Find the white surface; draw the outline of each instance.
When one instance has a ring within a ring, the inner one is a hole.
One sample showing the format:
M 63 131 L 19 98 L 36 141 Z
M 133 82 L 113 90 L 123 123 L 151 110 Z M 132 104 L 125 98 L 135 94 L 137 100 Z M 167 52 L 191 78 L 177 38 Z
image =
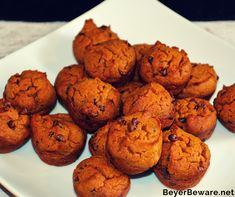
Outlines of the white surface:
M 170 45 L 175 45 L 186 50 L 190 58 L 194 62 L 206 62 L 214 65 L 220 79 L 217 90 L 221 89 L 223 84 L 232 84 L 234 81 L 234 76 L 235 48 L 221 41 L 182 18 L 154 0 L 118 0 L 120 1 L 110 0 L 103 3 L 94 9 L 71 22 L 55 32 L 26 47 L 19 51 L 8 56 L 0 61 L 0 76 L 1 80 L 0 89 L 2 92 L 9 76 L 25 69 L 36 69 L 47 72 L 49 78 L 53 83 L 58 71 L 63 67 L 75 62 L 71 49 L 71 44 L 74 37 L 81 28 L 86 18 L 94 18 L 99 25 L 105 24 L 111 25 L 113 30 L 119 34 L 123 39 L 127 39 L 132 43 L 140 43 L 145 42 L 152 43 L 159 40 Z M 33 149 L 30 140 L 25 146 L 18 150 L 9 154 L 2 154 L 0 157 L 0 182 L 17 196 L 21 197 L 48 197 L 54 196 L 61 197 L 68 196 L 72 197 L 75 196 L 72 184 L 72 172 L 76 165 L 83 159 L 90 155 L 87 148 L 79 159 L 74 164 L 64 167 L 57 167 L 49 166 L 40 161 Z M 235 135 L 229 132 L 219 123 L 218 124 L 213 135 L 207 142 L 211 150 L 212 157 L 210 167 L 204 178 L 194 189 L 201 190 L 206 190 L 215 189 L 219 190 L 234 189 L 235 185 L 235 172 L 233 169 L 235 158 L 234 146 L 235 140 Z M 144 196 L 153 197 L 158 196 L 162 196 L 162 190 L 164 187 L 153 174 L 145 177 L 132 179 L 132 185 L 128 197 Z M 63 109 L 58 103 L 53 113 L 63 112 Z

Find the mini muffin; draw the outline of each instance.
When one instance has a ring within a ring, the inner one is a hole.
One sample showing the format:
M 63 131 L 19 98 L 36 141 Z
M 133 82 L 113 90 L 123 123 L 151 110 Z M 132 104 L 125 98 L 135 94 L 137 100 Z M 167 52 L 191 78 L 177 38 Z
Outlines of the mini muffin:
M 96 131 L 92 136 L 89 141 L 89 149 L 92 155 L 100 155 L 105 157 L 106 149 L 106 147 L 107 135 L 110 129 L 110 126 L 108 122 L 107 124 Z
M 68 108 L 69 112 L 76 123 L 78 124 L 84 129 L 91 132 L 96 130 L 100 127 L 106 124 L 108 120 L 114 119 L 115 117 L 119 115 L 120 101 L 120 93 L 114 87 L 109 84 L 104 82 L 97 78 L 93 79 L 86 79 L 70 87 L 68 91 Z
M 175 106 L 176 113 L 175 114 L 175 123 L 185 131 L 194 135 L 198 137 L 202 140 L 205 140 L 209 138 L 213 132 L 215 128 L 216 124 L 216 112 L 213 106 L 206 100 L 199 98 L 187 98 L 183 99 L 180 99 L 176 101 Z
M 63 68 L 58 74 L 55 81 L 55 88 L 58 98 L 61 102 L 62 104 L 66 105 L 68 90 L 69 87 L 82 80 L 86 77 L 85 71 L 83 65 L 74 64 Z
M 130 82 L 122 86 L 118 87 L 118 89 L 121 95 L 121 99 L 123 103 L 124 102 L 128 96 L 132 94 L 134 91 L 135 90 L 143 86 L 143 84 L 139 82 Z
M 0 99 L 0 153 L 8 153 L 13 151 L 17 149 L 26 143 L 30 136 L 30 119 L 28 115 L 20 115 L 16 109 L 12 107 L 10 103 L 3 99 Z
M 223 125 L 230 131 L 235 133 L 235 82 L 233 85 L 229 86 L 223 86 L 223 89 L 218 92 L 217 96 L 214 101 L 214 106 L 217 112 L 217 114 L 218 118 Z
M 83 130 L 76 125 L 72 120 L 68 114 L 60 114 L 48 115 L 42 116 L 38 114 L 34 114 L 31 119 L 32 137 L 32 143 L 34 148 L 41 160 L 50 165 L 61 166 L 67 165 L 73 162 L 78 158 L 82 151 L 85 145 L 86 140 L 86 136 Z
M 157 82 L 161 84 L 174 95 L 177 95 L 183 88 L 187 83 L 190 77 L 192 66 L 190 62 L 186 52 L 184 50 L 180 50 L 176 47 L 170 47 L 165 45 L 158 41 L 155 44 L 142 59 L 140 67 L 140 75 L 143 81 L 148 82 Z
M 77 196 L 82 197 L 125 197 L 130 189 L 130 178 L 117 170 L 103 157 L 99 156 L 93 156 L 87 159 L 86 159 L 79 163 L 73 173 L 73 183 Z
M 129 80 L 134 69 L 136 58 L 135 51 L 133 47 L 126 41 L 117 39 L 115 40 L 110 40 L 97 45 L 92 46 L 86 51 L 84 59 L 85 68 L 89 76 L 93 77 L 91 78 L 99 77 L 102 81 L 114 84 L 116 85 L 124 83 Z
M 157 165 L 153 169 L 156 175 L 159 179 L 164 185 L 173 189 L 180 190 L 188 189 L 197 185 L 206 172 L 209 166 L 210 162 L 210 151 L 207 145 L 198 138 L 190 134 L 185 132 L 175 125 L 171 129 L 163 133 L 163 141 L 162 154 L 160 159 Z
M 73 42 L 73 52 L 75 57 L 78 62 L 83 63 L 84 61 L 84 56 L 86 49 L 90 47 L 91 46 L 104 42 L 108 40 L 118 39 L 118 37 L 116 33 L 112 32 L 110 27 L 109 26 L 105 26 L 97 27 L 95 23 L 94 23 L 92 19 L 88 19 L 90 20 L 86 20 L 84 25 L 82 29 L 75 38 Z
M 174 110 L 173 99 L 166 89 L 158 83 L 152 82 L 142 87 L 137 89 L 129 96 L 124 100 L 123 109 L 123 114 L 126 115 L 138 112 L 142 112 L 147 111 L 151 113 L 153 117 L 157 117 L 160 119 L 162 128 L 164 128 L 168 127 L 173 123 L 174 119 Z
M 178 98 L 196 97 L 203 98 L 210 98 L 210 97 L 214 92 L 216 88 L 217 84 L 217 75 L 213 67 L 208 64 L 198 64 L 194 63 L 196 64 L 192 64 L 192 70 L 190 78 L 186 86 L 178 96 Z
M 133 175 L 141 173 L 146 171 L 155 165 L 158 161 L 160 157 L 162 148 L 162 133 L 160 123 L 158 119 L 151 117 L 151 115 L 147 113 L 142 113 L 137 113 L 122 117 L 114 121 L 109 124 L 110 130 L 109 129 L 106 145 L 106 153 L 111 162 L 115 167 L 126 174 Z
M 47 78 L 46 74 L 38 71 L 27 70 L 18 75 L 18 73 L 10 77 L 7 84 L 5 88 L 4 95 L 5 99 L 9 101 L 20 113 L 29 114 L 33 114 L 37 113 L 42 114 L 47 114 L 52 110 L 56 103 L 56 93 L 53 87 Z

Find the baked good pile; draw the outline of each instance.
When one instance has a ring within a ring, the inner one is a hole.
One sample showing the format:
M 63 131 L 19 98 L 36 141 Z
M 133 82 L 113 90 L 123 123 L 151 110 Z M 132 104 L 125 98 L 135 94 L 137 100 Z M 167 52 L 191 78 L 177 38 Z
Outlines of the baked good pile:
M 92 19 L 88 19 L 73 41 L 73 53 L 78 63 L 66 66 L 58 73 L 53 86 L 43 71 L 31 70 L 25 70 L 10 77 L 5 87 L 3 97 L 0 101 L 0 153 L 9 153 L 21 147 L 31 138 L 34 149 L 42 161 L 50 165 L 59 166 L 69 165 L 77 160 L 82 153 L 86 143 L 87 135 L 91 135 L 88 144 L 92 156 L 80 162 L 71 176 L 76 194 L 82 197 L 97 196 L 118 197 L 127 195 L 131 184 L 131 177 L 152 170 L 160 181 L 167 187 L 178 190 L 182 190 L 193 187 L 202 179 L 210 165 L 210 151 L 205 142 L 211 137 L 216 126 L 217 117 L 228 130 L 235 133 L 235 84 L 225 86 L 219 91 L 213 106 L 209 101 L 215 90 L 219 79 L 213 66 L 206 63 L 192 63 L 185 51 L 176 47 L 171 47 L 159 41 L 154 44 L 139 44 L 133 45 L 122 39 L 108 26 L 97 27 Z M 67 110 L 69 114 L 49 114 L 56 104 L 57 99 Z

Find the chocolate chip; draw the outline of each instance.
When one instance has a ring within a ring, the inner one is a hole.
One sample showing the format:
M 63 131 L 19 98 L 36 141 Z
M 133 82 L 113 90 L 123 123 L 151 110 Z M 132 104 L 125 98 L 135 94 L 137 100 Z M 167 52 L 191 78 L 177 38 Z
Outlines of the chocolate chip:
M 167 76 L 168 72 L 167 74 L 167 68 L 162 68 L 160 71 L 161 75 L 163 76 Z
M 133 118 L 132 120 L 132 124 L 136 126 L 137 126 L 137 125 L 139 122 L 140 121 L 136 118 Z
M 132 122 L 128 124 L 128 128 L 131 133 L 132 131 L 136 130 L 137 126 L 139 122 L 140 121 L 136 118 L 134 118 L 130 121 Z
M 174 142 L 178 140 L 178 137 L 174 134 L 170 134 L 168 137 L 168 139 L 172 142 Z
M 126 125 L 126 120 L 125 120 L 121 117 L 117 119 L 117 122 L 122 125 Z
M 162 173 L 164 177 L 164 178 L 168 179 L 170 175 L 168 169 L 165 167 L 162 168 Z
M 86 34 L 82 32 L 81 32 L 78 34 L 81 36 Z
M 6 107 L 2 107 L 1 109 L 0 107 L 0 113 L 6 112 L 8 109 Z
M 55 137 L 58 142 L 64 142 L 65 140 L 63 135 L 61 134 L 56 135 Z
M 217 74 L 217 80 L 219 80 L 219 76 Z
M 93 104 L 96 105 L 97 105 L 97 103 L 96 99 L 93 99 Z
M 100 111 L 104 112 L 105 110 L 105 106 L 101 105 L 102 106 L 99 106 Z
M 103 25 L 100 27 L 100 29 L 105 30 L 108 28 L 107 26 Z
M 58 126 L 62 123 L 60 121 L 56 120 L 53 121 L 53 126 Z
M 16 81 L 17 86 L 18 84 L 19 86 L 20 81 L 18 78 Z
M 15 124 L 13 120 L 11 120 L 7 123 L 9 128 L 14 129 L 15 129 Z
M 201 166 L 199 166 L 198 169 L 199 171 L 203 171 L 205 169 Z
M 182 117 L 184 118 L 180 118 L 178 119 L 181 123 L 185 123 L 186 122 L 186 118 Z
M 52 137 L 54 135 L 54 131 L 50 131 L 49 133 L 49 137 Z
M 28 114 L 28 111 L 25 107 L 24 109 L 20 111 L 20 114 L 24 115 Z
M 194 109 L 197 110 L 200 108 L 204 108 L 203 109 L 206 107 L 204 103 L 200 103 L 200 104 L 195 105 Z
M 151 65 L 152 63 L 154 58 L 152 56 L 148 56 L 148 61 Z
M 4 107 L 10 108 L 11 107 L 11 103 L 9 102 L 4 102 Z

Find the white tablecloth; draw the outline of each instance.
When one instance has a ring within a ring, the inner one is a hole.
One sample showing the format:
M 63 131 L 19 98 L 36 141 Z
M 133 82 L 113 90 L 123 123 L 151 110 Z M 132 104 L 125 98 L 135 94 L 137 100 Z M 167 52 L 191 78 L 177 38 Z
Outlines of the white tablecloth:
M 65 22 L 60 22 L 40 23 L 12 22 L 0 21 L 0 59 L 18 49 L 19 49 L 28 44 L 49 33 L 65 24 Z M 193 22 L 197 25 L 217 36 L 229 43 L 235 46 L 235 21 L 219 21 L 217 22 Z M 7 196 L 0 188 L 0 197 L 8 197 Z

